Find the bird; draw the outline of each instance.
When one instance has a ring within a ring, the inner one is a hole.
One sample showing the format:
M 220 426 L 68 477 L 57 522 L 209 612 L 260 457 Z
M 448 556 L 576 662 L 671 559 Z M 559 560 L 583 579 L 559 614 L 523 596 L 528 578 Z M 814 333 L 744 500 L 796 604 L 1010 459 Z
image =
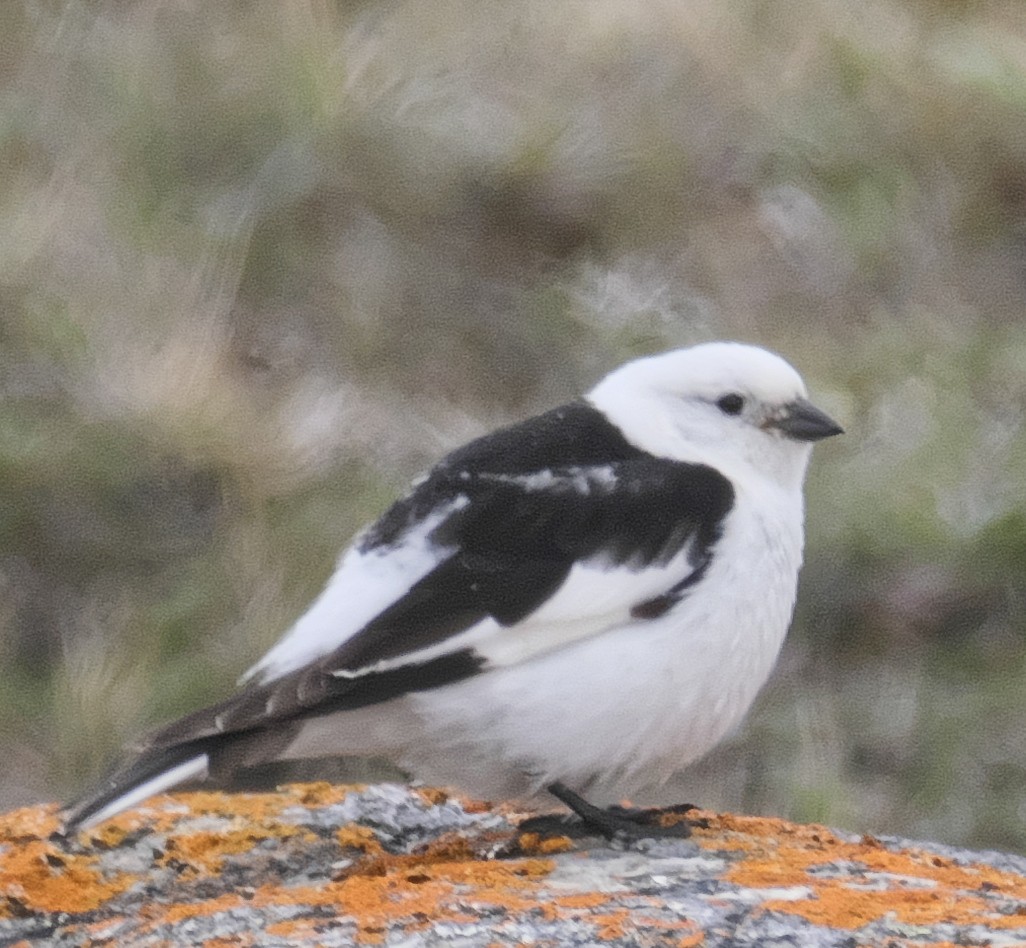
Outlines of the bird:
M 202 779 L 226 781 L 237 768 L 271 761 L 329 756 L 372 756 L 389 759 L 415 778 L 489 800 L 536 801 L 549 794 L 608 837 L 625 828 L 616 800 L 662 784 L 737 728 L 775 664 L 792 618 L 804 545 L 803 483 L 814 442 L 842 433 L 840 425 L 810 401 L 801 375 L 781 356 L 754 345 L 720 340 L 641 357 L 617 367 L 580 398 L 471 441 L 447 454 L 353 540 L 318 598 L 281 639 L 242 677 L 237 691 L 221 702 L 186 715 L 143 738 L 104 782 L 62 812 L 65 833 L 87 829 L 178 785 Z

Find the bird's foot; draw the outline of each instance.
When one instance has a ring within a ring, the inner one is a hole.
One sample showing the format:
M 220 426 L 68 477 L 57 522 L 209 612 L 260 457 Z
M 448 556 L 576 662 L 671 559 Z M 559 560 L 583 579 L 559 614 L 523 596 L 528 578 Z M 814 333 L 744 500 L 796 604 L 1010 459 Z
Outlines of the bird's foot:
M 649 836 L 657 836 L 677 838 L 688 838 L 693 827 L 705 828 L 708 824 L 707 820 L 700 818 L 688 818 L 684 815 L 698 808 L 694 804 L 686 803 L 666 807 L 654 808 L 641 808 L 617 806 L 610 806 L 606 811 L 612 817 L 636 828 L 638 838 Z
M 641 809 L 618 806 L 603 808 L 594 805 L 558 781 L 546 788 L 574 812 L 575 816 L 548 815 L 530 818 L 521 822 L 518 828 L 520 834 L 533 833 L 543 837 L 562 836 L 579 839 L 598 834 L 610 840 L 616 839 L 633 841 L 648 838 L 688 838 L 692 825 L 701 825 L 700 821 L 687 820 L 683 815 L 696 808 L 690 804 L 658 809 Z

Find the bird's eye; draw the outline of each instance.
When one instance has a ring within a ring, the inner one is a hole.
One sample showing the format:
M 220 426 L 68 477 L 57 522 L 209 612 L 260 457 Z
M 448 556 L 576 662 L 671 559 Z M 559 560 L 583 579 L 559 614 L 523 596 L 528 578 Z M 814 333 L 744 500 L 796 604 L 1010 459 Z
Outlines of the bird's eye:
M 745 401 L 744 397 L 736 393 L 731 393 L 722 397 L 717 401 L 717 405 L 723 413 L 731 416 L 738 415 L 744 408 Z

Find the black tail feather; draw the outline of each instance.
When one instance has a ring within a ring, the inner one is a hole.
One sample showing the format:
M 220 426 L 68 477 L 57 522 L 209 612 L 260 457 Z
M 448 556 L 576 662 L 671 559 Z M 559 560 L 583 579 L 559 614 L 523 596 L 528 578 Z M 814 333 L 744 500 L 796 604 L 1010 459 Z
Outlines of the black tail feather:
M 68 835 L 129 807 L 151 795 L 202 777 L 208 768 L 211 740 L 200 740 L 170 747 L 155 748 L 145 752 L 115 770 L 93 790 L 62 811 L 63 832 Z M 152 785 L 152 789 L 142 790 Z

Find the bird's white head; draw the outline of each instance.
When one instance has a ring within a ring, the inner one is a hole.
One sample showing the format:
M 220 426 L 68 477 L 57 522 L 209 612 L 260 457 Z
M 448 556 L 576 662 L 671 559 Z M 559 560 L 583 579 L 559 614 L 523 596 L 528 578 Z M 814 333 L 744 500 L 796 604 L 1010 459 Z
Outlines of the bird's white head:
M 610 373 L 587 396 L 635 445 L 658 456 L 714 466 L 738 482 L 767 479 L 788 490 L 800 489 L 814 441 L 842 432 L 840 426 L 808 401 L 806 388 L 799 374 L 783 358 L 762 348 L 731 342 L 712 342 L 635 360 Z

